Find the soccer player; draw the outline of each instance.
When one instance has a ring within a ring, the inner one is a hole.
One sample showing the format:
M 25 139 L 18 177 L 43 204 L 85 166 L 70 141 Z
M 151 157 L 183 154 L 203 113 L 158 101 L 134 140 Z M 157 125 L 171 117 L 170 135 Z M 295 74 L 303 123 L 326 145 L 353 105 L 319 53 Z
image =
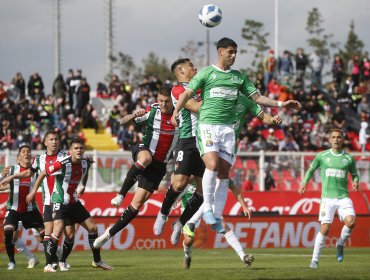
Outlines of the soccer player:
M 8 183 L 2 182 L 0 189 L 1 191 L 11 189 L 7 203 L 7 210 L 4 222 L 4 238 L 6 250 L 9 258 L 8 270 L 12 270 L 15 269 L 16 265 L 14 253 L 14 235 L 18 228 L 19 221 L 21 221 L 25 229 L 32 228 L 36 228 L 42 237 L 44 234 L 44 226 L 42 217 L 40 213 L 36 202 L 30 203 L 27 202 L 26 197 L 29 193 L 35 181 L 35 176 L 23 179 L 15 179 L 7 180 Z M 16 173 L 24 171 L 30 168 L 32 158 L 31 153 L 31 149 L 27 144 L 19 148 L 17 156 L 17 163 L 10 167 L 9 172 L 9 177 Z
M 136 161 L 139 153 L 146 152 L 151 154 L 153 158 L 150 165 L 143 171 L 138 181 L 138 187 L 133 199 L 128 207 L 114 226 L 106 229 L 105 233 L 96 239 L 94 243 L 94 248 L 99 248 L 113 236 L 127 226 L 138 214 L 140 208 L 150 197 L 153 192 L 158 189 L 159 184 L 165 175 L 167 162 L 170 158 L 175 147 L 178 137 L 178 129 L 171 123 L 171 119 L 173 112 L 173 104 L 171 98 L 171 89 L 168 87 L 163 87 L 159 89 L 157 102 L 146 109 L 140 109 L 135 112 L 124 117 L 120 122 L 124 124 L 135 119 L 136 123 L 145 121 L 147 125 L 142 143 L 132 149 L 133 160 Z
M 58 160 L 64 159 L 67 155 L 66 151 L 59 150 L 60 142 L 57 132 L 54 130 L 48 130 L 45 134 L 43 142 L 46 148 L 46 153 L 36 156 L 30 168 L 24 171 L 5 178 L 4 183 L 7 183 L 8 181 L 13 179 L 28 178 L 38 174 L 53 164 Z M 49 240 L 53 230 L 52 208 L 51 195 L 56 185 L 55 177 L 49 177 L 44 179 L 42 186 L 43 215 L 45 230 L 44 241 L 43 239 L 45 257 L 47 257 L 46 246 Z M 74 224 L 65 226 L 65 238 L 63 246 L 63 251 L 61 255 L 60 266 L 60 270 L 66 270 L 70 268 L 70 266 L 66 261 L 66 259 L 73 247 L 74 243 L 74 235 L 75 229 Z M 53 268 L 56 269 L 58 262 L 58 258 L 53 259 Z M 80 190 L 84 191 L 84 187 Z
M 88 178 L 88 171 L 91 164 L 90 160 L 83 158 L 85 147 L 83 141 L 77 138 L 72 140 L 69 152 L 70 155 L 46 167 L 39 175 L 31 192 L 27 197 L 27 201 L 32 201 L 39 187 L 45 178 L 55 177 L 56 187 L 51 194 L 53 225 L 53 231 L 50 238 L 47 243 L 47 264 L 44 269 L 44 272 L 53 272 L 57 271 L 52 266 L 52 262 L 56 255 L 57 248 L 59 239 L 65 225 L 67 226 L 77 223 L 83 226 L 89 232 L 89 243 L 92 249 L 93 257 L 92 266 L 96 268 L 100 268 L 111 271 L 112 267 L 102 261 L 100 254 L 100 250 L 93 248 L 92 244 L 98 236 L 97 227 L 89 213 L 81 203 L 78 198 L 79 194 L 77 188 L 82 179 L 82 185 L 85 186 Z M 61 262 L 59 263 L 61 271 L 65 271 L 69 269 Z
M 200 97 L 198 93 L 195 98 L 191 98 L 180 112 L 179 121 L 179 139 L 175 151 L 175 169 L 171 185 L 168 189 L 164 200 L 153 227 L 154 234 L 158 236 L 162 233 L 172 206 L 188 184 L 191 174 L 196 181 L 197 191 L 194 192 L 191 198 L 187 200 L 187 205 L 181 215 L 179 221 L 183 227 L 189 219 L 195 214 L 203 202 L 201 183 L 205 167 L 196 144 L 196 139 L 195 134 L 197 119 L 197 114 L 201 103 L 199 100 Z M 171 95 L 175 106 L 179 97 L 184 91 L 192 77 L 197 73 L 197 70 L 189 59 L 185 58 L 181 58 L 172 63 L 171 70 L 175 76 L 177 81 L 171 91 Z
M 319 220 L 321 224 L 320 230 L 316 236 L 312 259 L 310 265 L 311 268 L 318 268 L 318 263 L 322 249 L 325 245 L 325 241 L 331 227 L 335 213 L 337 210 L 340 221 L 344 221 L 344 225 L 336 245 L 337 251 L 337 261 L 342 262 L 344 258 L 344 245 L 350 236 L 355 224 L 356 219 L 353 204 L 349 197 L 348 186 L 348 173 L 350 173 L 353 179 L 352 188 L 356 193 L 359 189 L 359 177 L 353 156 L 343 151 L 343 145 L 344 139 L 342 130 L 338 128 L 334 128 L 330 130 L 330 136 L 329 141 L 331 145 L 331 149 L 318 153 L 311 164 L 299 189 L 298 193 L 302 195 L 305 191 L 306 185 L 313 175 L 315 170 L 319 167 L 322 183 L 322 189 L 320 211 Z
M 201 155 L 205 165 L 205 170 L 202 181 L 204 204 L 204 218 L 207 224 L 215 225 L 216 229 L 222 227 L 220 219 L 216 219 L 212 210 L 212 206 L 215 201 L 220 203 L 220 208 L 225 202 L 215 196 L 216 177 L 220 178 L 220 187 L 223 191 L 227 190 L 229 173 L 230 169 L 234 162 L 235 158 L 235 134 L 234 127 L 236 102 L 239 95 L 243 94 L 252 99 L 257 103 L 261 105 L 299 109 L 301 104 L 297 101 L 291 100 L 284 102 L 273 100 L 261 95 L 257 89 L 247 77 L 247 76 L 238 71 L 230 69 L 235 61 L 237 50 L 237 44 L 232 40 L 228 38 L 222 38 L 217 43 L 218 60 L 216 65 L 209 66 L 197 73 L 191 80 L 185 91 L 181 94 L 173 114 L 172 121 L 176 126 L 179 116 L 179 112 L 196 92 L 201 88 L 202 105 L 199 112 L 198 122 L 196 134 Z

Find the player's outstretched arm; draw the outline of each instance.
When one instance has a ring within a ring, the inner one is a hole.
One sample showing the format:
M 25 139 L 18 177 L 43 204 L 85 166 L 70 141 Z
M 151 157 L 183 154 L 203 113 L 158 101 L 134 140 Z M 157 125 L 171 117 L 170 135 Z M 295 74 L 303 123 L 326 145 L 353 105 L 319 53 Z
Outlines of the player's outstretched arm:
M 6 177 L 1 181 L 1 185 L 5 185 L 9 184 L 12 180 L 16 179 L 27 178 L 31 177 L 36 173 L 29 169 L 24 171 L 23 172 L 14 174 Z
M 243 210 L 244 215 L 250 219 L 251 217 L 252 212 L 247 206 L 245 203 L 244 198 L 239 187 L 236 187 L 232 181 L 232 184 L 229 184 L 229 188 L 235 198 L 239 203 L 241 206 Z
M 172 116 L 171 121 L 173 125 L 178 126 L 179 114 L 180 110 L 184 107 L 188 100 L 192 97 L 193 93 L 191 90 L 187 89 L 185 89 L 185 90 L 180 96 L 177 103 Z
M 146 112 L 145 109 L 139 109 L 137 110 L 131 114 L 129 114 L 124 117 L 119 121 L 121 125 L 125 125 L 130 122 L 134 120 L 136 117 L 140 117 L 144 115 L 145 115 Z
M 301 108 L 301 104 L 298 101 L 294 100 L 290 100 L 283 102 L 268 98 L 268 97 L 261 95 L 258 91 L 251 96 L 251 99 L 255 101 L 258 104 L 263 106 L 272 107 L 283 107 L 283 108 L 299 110 Z
M 44 169 L 39 175 L 31 191 L 26 197 L 27 204 L 33 201 L 35 197 L 37 191 L 41 184 L 43 180 L 47 175 L 46 171 Z
M 265 124 L 269 125 L 273 124 L 274 125 L 278 125 L 282 123 L 282 120 L 278 115 L 272 116 L 270 114 L 263 112 L 256 117 L 259 119 Z
M 197 101 L 193 98 L 190 98 L 187 102 L 184 107 L 188 110 L 194 113 L 198 113 L 200 108 L 202 104 L 202 101 Z

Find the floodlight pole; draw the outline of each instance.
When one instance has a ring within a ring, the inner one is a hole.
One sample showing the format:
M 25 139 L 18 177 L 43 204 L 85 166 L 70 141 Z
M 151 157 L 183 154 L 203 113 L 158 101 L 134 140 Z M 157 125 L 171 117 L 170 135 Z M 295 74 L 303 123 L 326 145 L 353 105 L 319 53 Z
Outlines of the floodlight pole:
M 61 26 L 60 5 L 60 0 L 55 0 L 54 3 L 54 54 L 54 77 L 58 77 L 56 76 L 61 73 Z
M 275 45 L 274 49 L 275 55 L 275 59 L 277 60 L 279 56 L 279 12 L 278 8 L 279 4 L 279 0 L 275 0 Z

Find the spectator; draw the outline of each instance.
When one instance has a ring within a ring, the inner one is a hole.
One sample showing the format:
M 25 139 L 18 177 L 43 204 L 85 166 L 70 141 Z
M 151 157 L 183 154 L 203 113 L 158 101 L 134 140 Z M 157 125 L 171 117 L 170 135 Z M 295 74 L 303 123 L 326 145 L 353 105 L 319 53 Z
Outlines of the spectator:
M 7 93 L 5 89 L 4 88 L 4 84 L 1 80 L 0 83 L 0 102 L 4 100 L 7 96 Z
M 257 76 L 255 81 L 255 85 L 257 89 L 262 93 L 260 94 L 265 94 L 266 88 L 264 84 L 263 73 L 259 72 L 258 71 Z
M 122 95 L 123 86 L 121 81 L 119 79 L 117 75 L 112 75 L 112 77 L 108 87 L 109 87 L 109 94 L 114 98 L 118 97 L 116 96 Z
M 311 69 L 312 73 L 311 80 L 311 84 L 316 84 L 321 91 L 322 83 L 322 70 L 324 65 L 324 61 L 318 50 L 315 50 L 309 57 L 309 65 Z
M 334 57 L 334 59 L 332 67 L 333 81 L 335 82 L 336 86 L 337 89 L 340 90 L 343 79 L 344 71 L 344 65 L 343 61 L 339 55 L 340 54 L 336 54 Z
M 353 55 L 351 60 L 349 60 L 348 65 L 348 74 L 351 75 L 354 86 L 358 86 L 360 81 L 360 73 L 361 73 L 360 69 L 361 67 L 358 55 Z
M 272 99 L 278 99 L 278 98 L 280 94 L 280 84 L 278 82 L 276 77 L 272 77 L 272 78 L 268 85 L 268 97 Z
M 62 74 L 58 74 L 58 75 L 54 81 L 53 84 L 52 88 L 52 92 L 54 99 L 59 103 L 57 104 L 61 104 L 63 107 L 66 99 L 66 95 L 67 87 L 66 85 Z
M 275 135 L 274 137 L 274 129 L 272 128 L 271 127 L 268 131 L 268 135 L 266 139 L 267 145 L 268 145 L 268 149 L 271 150 L 275 151 L 278 150 L 279 145 L 279 141 Z
M 98 133 L 98 122 L 97 117 L 98 117 L 97 113 L 94 109 L 92 105 L 89 102 L 83 109 L 81 115 L 82 127 L 85 128 L 91 128 L 95 129 L 95 133 Z
M 364 82 L 366 82 L 370 81 L 370 61 L 367 55 L 363 59 L 363 61 L 361 67 L 361 77 Z
M 370 136 L 366 132 L 367 126 L 368 128 L 368 123 L 366 121 L 362 121 L 361 124 L 361 128 L 359 134 L 359 143 L 361 147 L 361 152 L 363 155 L 366 151 L 366 147 L 368 139 Z
M 274 55 L 274 51 L 272 50 L 270 50 L 268 56 L 263 60 L 264 78 L 264 82 L 265 88 L 267 88 L 271 80 L 275 74 L 276 70 L 276 61 Z
M 111 134 L 115 136 L 116 136 L 119 130 L 120 126 L 119 121 L 120 115 L 120 111 L 118 105 L 114 105 L 111 112 L 110 113 L 108 123 L 111 130 Z
M 333 122 L 333 126 L 338 128 L 344 131 L 345 131 L 345 123 L 346 125 L 344 113 L 341 109 L 339 105 L 338 104 L 335 108 L 335 114 L 334 112 L 332 120 Z
M 365 112 L 366 114 L 370 115 L 370 106 L 369 104 L 367 95 L 363 95 L 360 102 L 357 107 L 357 112 L 360 117 L 361 112 Z
M 28 86 L 27 84 L 28 90 L 28 94 L 32 100 L 36 100 L 36 102 L 39 102 L 43 97 L 44 99 L 44 86 L 42 78 L 41 78 L 37 72 L 36 72 L 32 74 L 28 82 Z
M 97 97 L 100 98 L 109 98 L 110 96 L 110 94 L 109 94 L 107 86 L 103 83 L 102 82 L 98 82 L 97 85 L 96 89 Z
M 296 52 L 295 59 L 296 80 L 301 86 L 301 89 L 304 89 L 304 78 L 306 70 L 308 64 L 308 60 L 306 54 L 305 56 L 303 48 L 298 48 Z
M 21 73 L 19 72 L 17 72 L 14 78 L 13 78 L 11 82 L 19 92 L 19 99 L 24 99 L 26 97 L 25 92 L 25 82 Z
M 86 78 L 82 78 L 81 81 L 81 82 L 77 89 L 77 114 L 80 118 L 82 111 L 89 102 L 90 100 L 90 87 L 88 83 L 87 82 Z
M 287 76 L 289 81 L 293 72 L 293 64 L 291 58 L 290 52 L 286 50 L 285 49 L 283 56 L 284 57 L 280 57 L 278 67 L 280 75 L 280 82 L 282 83 L 284 80 Z
M 138 133 L 135 130 L 135 126 L 132 124 L 131 124 L 126 127 L 121 127 L 120 131 L 119 131 L 117 140 L 119 145 L 120 145 L 123 150 L 131 150 L 132 147 L 140 141 Z

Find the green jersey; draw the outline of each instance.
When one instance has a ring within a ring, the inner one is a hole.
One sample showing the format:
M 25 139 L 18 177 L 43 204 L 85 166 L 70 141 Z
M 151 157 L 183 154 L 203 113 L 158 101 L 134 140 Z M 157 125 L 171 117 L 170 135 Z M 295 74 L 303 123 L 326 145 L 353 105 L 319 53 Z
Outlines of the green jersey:
M 235 120 L 235 109 L 238 97 L 241 93 L 248 97 L 257 92 L 258 91 L 251 81 L 247 77 L 247 76 L 236 70 L 230 70 L 224 71 L 213 65 L 205 68 L 195 75 L 190 82 L 188 88 L 195 93 L 201 88 L 201 98 L 203 102 L 199 111 L 198 122 L 204 124 L 233 124 Z
M 339 153 L 335 153 L 330 149 L 319 153 L 316 155 L 308 170 L 304 179 L 304 184 L 306 184 L 312 176 L 315 170 L 320 167 L 320 173 L 322 181 L 322 198 L 344 198 L 349 196 L 348 191 L 348 172 L 350 172 L 354 182 L 358 182 L 359 178 L 354 159 L 354 157 L 343 151 Z
M 246 115 L 249 114 L 253 114 L 251 115 L 257 116 L 263 112 L 261 106 L 256 103 L 252 100 L 244 95 L 240 95 L 237 101 L 236 112 L 235 133 L 235 135 L 236 139 L 237 139 L 243 127 L 245 120 Z

